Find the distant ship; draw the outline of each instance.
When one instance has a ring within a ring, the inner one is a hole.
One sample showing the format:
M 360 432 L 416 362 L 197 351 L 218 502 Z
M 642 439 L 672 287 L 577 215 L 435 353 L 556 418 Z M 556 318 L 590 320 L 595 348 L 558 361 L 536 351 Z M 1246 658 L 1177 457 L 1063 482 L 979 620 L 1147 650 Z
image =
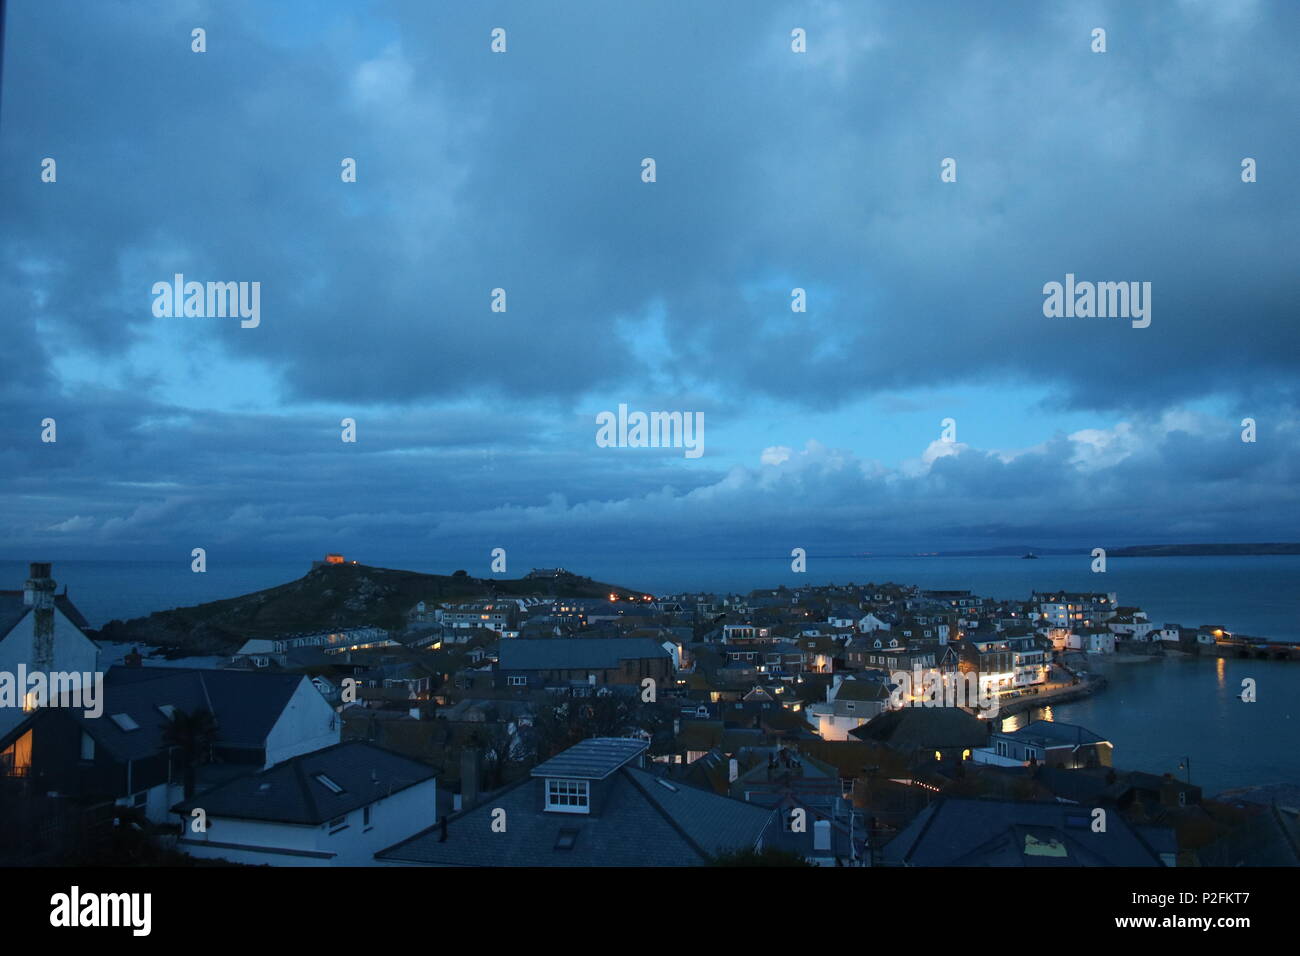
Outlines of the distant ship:
M 1022 559 L 1038 559 L 1037 555 L 1031 552 L 1026 554 L 1022 556 Z

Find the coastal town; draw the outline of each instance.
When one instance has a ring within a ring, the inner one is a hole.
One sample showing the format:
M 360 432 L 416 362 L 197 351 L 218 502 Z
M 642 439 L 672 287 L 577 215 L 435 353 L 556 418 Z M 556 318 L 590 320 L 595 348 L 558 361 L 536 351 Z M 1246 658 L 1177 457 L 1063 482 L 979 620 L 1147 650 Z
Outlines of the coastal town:
M 1297 787 L 1275 786 L 1212 795 L 1172 768 L 1130 766 L 1121 736 L 1051 719 L 1051 706 L 1106 691 L 1104 660 L 1184 655 L 1295 657 L 1295 648 L 1235 634 L 1222 624 L 1159 624 L 1115 593 L 1033 592 L 1018 601 L 891 582 L 759 589 L 746 594 L 591 592 L 596 583 L 559 568 L 535 569 L 509 586 L 459 572 L 421 589 L 422 576 L 400 593 L 401 620 L 365 623 L 366 595 L 395 593 L 378 570 L 329 554 L 302 581 L 332 596 L 348 587 L 348 626 L 258 633 L 212 656 L 166 659 L 149 646 L 117 645 L 122 629 L 94 631 L 45 563 L 33 563 L 20 589 L 0 591 L 0 672 L 84 675 L 76 701 L 21 692 L 0 714 L 0 857 L 9 865 L 132 862 L 159 865 L 386 866 L 1185 866 L 1298 865 L 1300 857 Z M 264 591 L 246 603 L 265 608 Z

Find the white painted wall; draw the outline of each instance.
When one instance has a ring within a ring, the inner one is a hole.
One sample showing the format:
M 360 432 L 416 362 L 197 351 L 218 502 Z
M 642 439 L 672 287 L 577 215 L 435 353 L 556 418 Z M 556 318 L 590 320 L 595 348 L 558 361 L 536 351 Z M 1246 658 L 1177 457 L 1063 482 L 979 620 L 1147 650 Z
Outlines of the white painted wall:
M 331 835 L 329 825 L 305 826 L 209 817 L 206 833 L 187 832 L 179 848 L 192 856 L 225 859 L 235 862 L 284 866 L 375 866 L 373 855 L 437 823 L 436 777 L 371 803 L 370 827 L 363 826 L 364 807 L 347 815 L 347 828 Z M 335 853 L 327 859 L 262 852 L 257 848 L 275 848 Z M 204 846 L 205 843 L 240 844 L 240 849 L 218 846 Z
M 309 679 L 303 676 L 279 719 L 267 737 L 266 767 L 282 762 L 292 757 L 317 750 L 338 743 L 341 738 L 341 721 Z
M 99 648 L 55 605 L 53 612 L 53 671 L 92 675 L 98 671 Z M 0 642 L 0 670 L 16 676 L 19 662 L 29 670 L 33 667 L 35 636 L 35 614 L 30 611 Z M 26 715 L 20 706 L 0 708 L 0 735 L 22 722 Z

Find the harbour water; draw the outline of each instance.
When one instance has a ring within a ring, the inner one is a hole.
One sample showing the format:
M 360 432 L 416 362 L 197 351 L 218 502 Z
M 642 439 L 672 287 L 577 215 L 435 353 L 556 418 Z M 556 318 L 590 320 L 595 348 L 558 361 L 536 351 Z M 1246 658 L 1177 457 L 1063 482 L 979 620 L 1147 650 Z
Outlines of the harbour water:
M 1039 717 L 1084 726 L 1113 742 L 1116 767 L 1173 774 L 1184 780 L 1190 778 L 1208 797 L 1226 789 L 1273 783 L 1300 784 L 1300 662 L 1170 655 L 1152 662 L 1129 662 L 1118 659 L 1089 661 L 1089 669 L 1107 677 L 1107 686 L 1091 697 L 1006 718 L 1004 729 L 1015 729 Z M 1252 704 L 1241 701 L 1243 678 L 1255 680 L 1256 700 Z

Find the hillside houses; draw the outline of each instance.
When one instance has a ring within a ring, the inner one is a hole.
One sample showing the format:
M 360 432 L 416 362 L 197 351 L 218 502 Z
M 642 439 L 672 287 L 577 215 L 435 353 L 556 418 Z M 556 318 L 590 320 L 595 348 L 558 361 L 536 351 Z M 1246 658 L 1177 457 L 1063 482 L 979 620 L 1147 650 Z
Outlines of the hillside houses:
M 871 583 L 631 600 L 534 598 L 415 605 L 404 630 L 316 632 L 250 640 L 218 668 L 122 666 L 105 675 L 105 715 L 98 719 L 61 707 L 18 713 L 19 726 L 0 738 L 4 783 L 37 798 L 54 790 L 68 803 L 132 814 L 176 851 L 207 860 L 287 866 L 705 866 L 721 854 L 775 851 L 821 866 L 962 864 L 971 861 L 1164 863 L 1228 832 L 1205 824 L 1200 795 L 1190 785 L 1116 768 L 1108 732 L 1034 719 L 1014 732 L 970 706 L 898 697 L 895 674 L 973 675 L 989 683 L 1005 705 L 1028 693 L 1070 690 L 1081 654 L 1110 653 L 1118 644 L 1214 640 L 1214 628 L 1149 627 L 1142 609 L 1118 606 L 1115 594 L 1035 594 L 1025 601 L 996 601 L 970 593 Z M 14 591 L 0 608 L 17 656 L 33 657 L 36 594 L 53 593 L 34 570 L 33 606 Z M 1080 840 L 1062 807 L 1103 804 L 1122 816 L 1121 837 L 1101 848 Z M 57 612 L 55 650 L 71 662 L 96 651 L 63 594 L 40 608 Z M 987 845 L 954 833 L 957 820 L 991 826 Z M 215 722 L 188 749 L 180 742 L 204 712 Z M 504 832 L 492 830 L 497 809 L 510 820 Z M 915 826 L 920 819 L 941 830 L 943 840 Z M 1246 851 L 1230 841 L 1218 845 L 1229 857 Z M 207 818 L 205 831 L 191 827 L 197 809 Z M 1259 815 L 1254 826 L 1274 829 L 1275 819 Z

